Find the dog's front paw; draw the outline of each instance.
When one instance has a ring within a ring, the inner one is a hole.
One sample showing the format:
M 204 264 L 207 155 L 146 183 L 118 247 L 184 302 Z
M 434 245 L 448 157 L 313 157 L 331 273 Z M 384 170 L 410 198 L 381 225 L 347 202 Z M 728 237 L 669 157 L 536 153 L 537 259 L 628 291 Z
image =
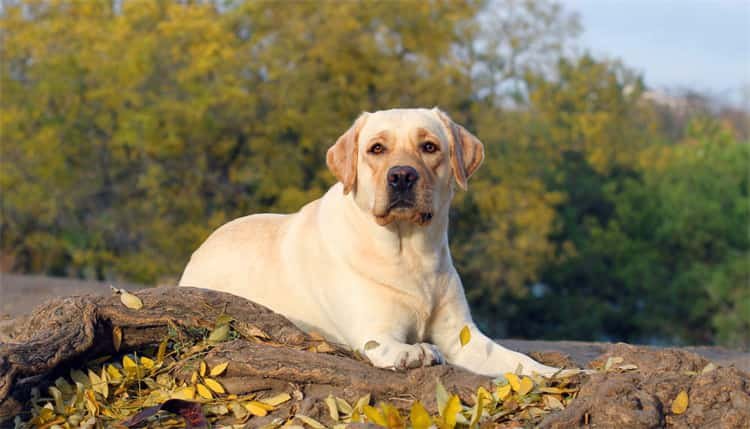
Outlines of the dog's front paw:
M 444 363 L 446 361 L 436 346 L 428 343 L 407 344 L 391 342 L 385 342 L 381 344 L 375 341 L 369 341 L 364 348 L 364 353 L 374 366 L 382 368 L 389 368 L 397 370 L 404 370 Z
M 401 370 L 412 369 L 420 367 L 430 366 L 444 363 L 445 361 L 442 355 L 439 351 L 436 346 L 428 343 L 419 343 L 412 345 L 408 345 L 406 349 L 401 351 L 396 357 L 394 365 L 394 369 Z

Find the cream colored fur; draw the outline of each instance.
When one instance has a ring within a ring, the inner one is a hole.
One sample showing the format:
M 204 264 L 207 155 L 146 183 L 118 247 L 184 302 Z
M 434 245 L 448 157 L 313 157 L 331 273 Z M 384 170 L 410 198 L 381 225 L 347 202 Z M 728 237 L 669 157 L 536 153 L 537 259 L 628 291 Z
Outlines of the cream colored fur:
M 223 291 L 255 301 L 286 316 L 303 329 L 319 332 L 331 340 L 361 351 L 378 367 L 406 368 L 445 361 L 481 374 L 496 376 L 523 366 L 523 373 L 552 374 L 558 369 L 542 365 L 522 354 L 501 347 L 479 331 L 472 320 L 462 284 L 450 257 L 447 232 L 449 208 L 455 182 L 462 186 L 483 160 L 483 149 L 480 141 L 437 109 L 398 109 L 363 114 L 329 151 L 327 164 L 342 183 L 335 184 L 323 197 L 304 206 L 299 212 L 290 215 L 258 214 L 237 219 L 220 227 L 193 253 L 179 284 Z M 412 165 L 420 174 L 416 208 L 387 211 L 386 171 L 394 165 Z M 471 341 L 462 347 L 458 335 L 465 325 L 471 330 Z M 380 156 L 367 152 L 374 142 L 381 142 L 388 150 Z M 437 153 L 425 153 L 422 144 L 426 139 L 440 147 Z M 422 213 L 432 214 L 426 222 Z

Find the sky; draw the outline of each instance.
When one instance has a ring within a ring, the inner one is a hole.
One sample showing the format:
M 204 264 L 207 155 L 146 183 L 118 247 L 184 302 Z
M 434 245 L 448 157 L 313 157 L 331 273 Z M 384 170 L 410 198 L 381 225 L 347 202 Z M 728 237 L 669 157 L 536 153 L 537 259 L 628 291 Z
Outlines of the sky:
M 561 0 L 567 10 L 579 13 L 583 30 L 580 41 L 580 48 L 587 49 L 597 57 L 620 58 L 623 62 L 641 73 L 649 87 L 659 89 L 672 89 L 689 88 L 696 89 L 733 102 L 747 102 L 750 89 L 750 0 Z

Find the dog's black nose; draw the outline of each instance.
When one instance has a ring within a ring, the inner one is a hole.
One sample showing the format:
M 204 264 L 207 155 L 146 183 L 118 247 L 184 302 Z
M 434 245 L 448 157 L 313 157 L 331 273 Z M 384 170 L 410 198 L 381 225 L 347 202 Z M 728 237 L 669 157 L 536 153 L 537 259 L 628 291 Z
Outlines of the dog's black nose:
M 419 174 L 413 167 L 407 166 L 394 166 L 389 169 L 387 177 L 388 181 L 388 185 L 398 192 L 402 192 L 410 190 L 419 179 Z

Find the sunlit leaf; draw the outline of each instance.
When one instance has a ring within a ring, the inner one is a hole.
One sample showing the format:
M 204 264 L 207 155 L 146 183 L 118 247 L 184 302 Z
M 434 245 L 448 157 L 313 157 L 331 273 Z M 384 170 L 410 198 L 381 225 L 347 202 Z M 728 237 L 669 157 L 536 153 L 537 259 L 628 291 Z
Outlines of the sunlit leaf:
M 214 377 L 217 376 L 221 375 L 226 370 L 228 366 L 228 362 L 225 362 L 212 367 L 209 374 Z
M 683 414 L 687 409 L 689 404 L 689 400 L 687 392 L 685 390 L 681 390 L 677 396 L 672 403 L 671 408 L 672 413 L 677 414 Z
M 203 383 L 211 390 L 216 393 L 222 394 L 225 393 L 225 390 L 221 384 L 217 381 L 213 379 L 209 378 L 203 378 Z
M 173 393 L 171 397 L 175 399 L 191 400 L 195 399 L 196 390 L 194 386 L 188 386 L 190 387 L 185 387 L 178 390 Z
M 149 370 L 153 369 L 155 366 L 155 361 L 147 357 L 141 357 L 140 359 L 141 365 L 145 368 Z
M 501 386 L 497 386 L 495 392 L 496 395 L 499 400 L 503 401 L 509 397 L 511 393 L 512 388 L 510 384 L 506 384 Z
M 457 420 L 457 416 L 461 409 L 461 405 L 459 397 L 456 395 L 452 395 L 445 406 L 443 410 L 442 415 L 444 419 L 445 425 L 449 428 L 454 428 L 456 424 Z
M 533 381 L 528 377 L 526 376 L 521 379 L 519 384 L 519 388 L 517 391 L 518 394 L 522 396 L 526 395 L 528 393 L 533 389 L 534 385 Z
M 380 410 L 369 405 L 365 405 L 363 408 L 363 412 L 370 422 L 374 423 L 381 426 L 387 427 L 387 423 L 385 418 Z
M 339 420 L 338 406 L 337 405 L 335 399 L 332 395 L 329 394 L 325 399 L 324 401 L 328 408 L 329 414 L 333 421 L 335 422 Z
M 459 338 L 460 336 L 460 342 L 462 347 L 469 343 L 471 339 L 471 334 L 470 330 L 468 326 L 464 326 L 461 330 L 460 333 Z
M 253 415 L 262 417 L 268 414 L 268 411 L 266 407 L 264 407 L 262 403 L 255 401 L 251 401 L 243 404 L 246 409 Z
M 291 399 L 291 395 L 285 392 L 266 398 L 261 399 L 258 401 L 269 405 L 275 407 L 288 401 Z
M 521 383 L 519 378 L 516 374 L 512 373 L 505 373 L 504 375 L 507 380 L 513 391 L 518 392 L 521 388 Z
M 207 371 L 207 366 L 205 362 L 206 361 L 201 361 L 199 367 L 199 373 L 201 377 L 205 376 Z
M 424 407 L 419 401 L 415 401 L 412 406 L 410 412 L 410 423 L 414 429 L 428 429 L 432 424 L 432 420 L 429 414 Z
M 208 387 L 203 384 L 199 383 L 195 385 L 198 395 L 205 399 L 213 399 L 213 395 Z
M 326 429 L 326 427 L 322 424 L 316 420 L 310 417 L 300 414 L 298 414 L 293 417 L 300 420 L 304 423 L 315 429 Z
M 127 307 L 131 309 L 139 310 L 143 307 L 143 303 L 141 299 L 135 295 L 126 291 L 121 290 L 120 299 L 123 304 Z
M 168 344 L 168 340 L 165 338 L 160 342 L 157 353 L 156 357 L 156 361 L 160 363 L 164 361 L 166 354 Z
M 441 380 L 437 380 L 436 387 L 436 401 L 438 410 L 441 416 L 451 396 L 440 381 Z

